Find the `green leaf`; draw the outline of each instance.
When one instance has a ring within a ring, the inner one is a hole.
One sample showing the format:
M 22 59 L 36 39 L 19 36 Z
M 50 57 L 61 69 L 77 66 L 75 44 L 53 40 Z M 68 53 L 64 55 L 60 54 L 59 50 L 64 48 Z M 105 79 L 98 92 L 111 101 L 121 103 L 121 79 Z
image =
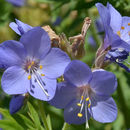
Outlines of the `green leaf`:
M 49 128 L 49 130 L 52 130 L 51 119 L 50 120 L 50 115 L 48 113 L 47 117 L 47 121 Z
M 7 110 L 0 108 L 0 112 L 4 116 L 5 120 L 0 120 L 0 128 L 3 128 L 8 130 L 9 129 L 10 130 L 13 129 L 13 130 L 24 130 L 23 127 L 10 114 Z M 7 128 L 9 128 L 7 129 Z
M 0 128 L 2 128 L 6 130 L 24 130 L 21 126 L 9 120 L 0 120 Z
M 40 120 L 38 114 L 32 105 L 28 102 L 27 105 L 28 103 L 29 112 L 30 113 L 28 113 L 30 117 L 34 123 L 36 128 L 40 129 L 41 125 Z
M 34 127 L 35 127 L 33 122 L 28 118 L 25 116 L 21 114 L 17 114 L 19 115 L 19 118 L 21 118 L 26 126 L 30 129 L 34 129 Z

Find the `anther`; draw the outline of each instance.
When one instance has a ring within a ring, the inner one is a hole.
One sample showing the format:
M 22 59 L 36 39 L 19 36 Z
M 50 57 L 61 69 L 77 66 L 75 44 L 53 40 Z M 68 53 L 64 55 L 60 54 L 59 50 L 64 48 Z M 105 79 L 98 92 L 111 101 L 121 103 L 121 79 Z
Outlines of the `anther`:
M 91 104 L 89 102 L 88 107 L 89 108 L 90 108 Z
M 45 76 L 45 74 L 41 74 L 41 76 Z
M 130 26 L 130 23 L 128 23 L 128 26 Z
M 82 113 L 78 113 L 77 115 L 78 117 L 82 117 L 83 116 Z
M 43 67 L 41 64 L 39 68 L 42 69 Z
M 86 101 L 89 101 L 89 97 L 88 98 L 87 96 Z
M 123 30 L 126 28 L 123 26 L 120 28 Z
M 129 37 L 130 35 L 130 30 L 128 33 Z
M 121 36 L 120 31 L 117 31 L 117 35 L 120 36 Z
M 29 75 L 28 78 L 29 81 L 31 79 L 31 75 Z
M 122 48 L 118 48 L 119 51 L 122 52 L 125 50 Z
M 84 97 L 85 96 L 81 96 L 82 101 Z
M 31 64 L 34 65 L 34 61 L 33 60 Z
M 28 68 L 29 70 L 31 67 L 31 65 L 29 65 Z
M 81 107 L 81 104 L 80 103 L 76 103 L 78 104 L 76 105 Z

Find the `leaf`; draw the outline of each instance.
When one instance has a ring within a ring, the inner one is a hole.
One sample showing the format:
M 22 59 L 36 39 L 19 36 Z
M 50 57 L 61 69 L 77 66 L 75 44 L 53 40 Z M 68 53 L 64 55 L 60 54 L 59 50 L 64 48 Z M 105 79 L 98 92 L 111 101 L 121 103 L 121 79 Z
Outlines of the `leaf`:
M 28 102 L 27 105 L 28 103 L 29 112 L 30 113 L 28 113 L 30 117 L 34 123 L 36 128 L 40 129 L 41 125 L 40 120 L 38 114 L 32 105 Z
M 51 119 L 50 120 L 50 115 L 48 113 L 47 117 L 47 121 L 49 128 L 49 130 L 52 130 Z
M 18 114 L 19 118 L 21 118 L 26 126 L 30 129 L 31 129 L 31 130 L 35 128 L 33 127 L 35 127 L 33 122 L 28 118 L 25 116 L 21 114 Z
M 6 130 L 24 130 L 20 125 L 19 127 L 16 123 L 9 121 L 11 120 L 0 120 L 0 128 L 2 128 Z
M 24 130 L 22 126 L 13 118 L 7 110 L 0 108 L 0 113 L 4 116 L 5 120 L 0 120 L 0 128 L 3 128 L 8 130 L 9 128 L 9 130 L 13 129 L 13 130 L 17 129 L 15 130 Z

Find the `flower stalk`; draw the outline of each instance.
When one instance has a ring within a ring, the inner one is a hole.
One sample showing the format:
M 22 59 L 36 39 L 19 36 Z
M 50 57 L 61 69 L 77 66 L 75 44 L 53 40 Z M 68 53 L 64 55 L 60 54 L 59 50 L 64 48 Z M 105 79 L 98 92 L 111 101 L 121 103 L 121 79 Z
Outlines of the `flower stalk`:
M 69 124 L 65 122 L 63 126 L 62 130 L 69 130 L 67 129 L 71 126 Z

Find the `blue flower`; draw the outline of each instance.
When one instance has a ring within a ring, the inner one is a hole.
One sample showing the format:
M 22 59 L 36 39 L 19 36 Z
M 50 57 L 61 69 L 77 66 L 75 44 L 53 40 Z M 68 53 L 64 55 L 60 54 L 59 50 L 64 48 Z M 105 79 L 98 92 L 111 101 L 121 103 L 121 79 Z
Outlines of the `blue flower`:
M 64 78 L 65 82 L 63 82 L 59 83 L 57 89 L 56 94 L 53 99 L 48 102 L 52 105 L 53 105 L 58 108 L 64 108 L 64 118 L 67 123 L 72 124 L 81 124 L 86 122 L 87 128 L 88 126 L 88 119 L 91 117 L 95 119 L 96 121 L 104 123 L 111 122 L 115 120 L 117 116 L 117 108 L 115 103 L 111 95 L 116 89 L 117 85 L 117 81 L 115 75 L 102 69 L 97 69 L 92 72 L 90 68 L 84 63 L 80 61 L 76 60 L 73 60 L 66 68 L 64 74 Z
M 20 110 L 23 105 L 24 105 L 25 95 L 26 94 L 22 94 L 18 95 L 14 95 L 11 100 L 10 103 L 9 108 L 10 114 L 13 114 Z
M 5 0 L 15 6 L 20 6 L 18 7 L 23 6 L 24 6 L 25 2 L 25 0 Z
M 53 98 L 56 88 L 56 78 L 57 78 L 63 74 L 65 68 L 68 64 L 70 61 L 70 59 L 66 53 L 62 51 L 58 48 L 51 48 L 51 42 L 47 32 L 45 31 L 40 27 L 35 27 L 23 35 L 21 37 L 19 42 L 12 40 L 7 41 L 3 42 L 0 46 L 0 66 L 4 66 L 7 68 L 3 75 L 1 80 L 2 88 L 7 94 L 15 95 L 20 94 L 29 93 L 34 97 L 41 100 L 45 100 L 47 101 Z
M 15 19 L 16 23 L 15 22 L 11 22 L 9 25 L 13 31 L 14 30 L 18 35 L 22 35 L 26 32 L 32 29 L 33 27 L 20 21 L 20 20 Z
M 115 10 L 112 6 L 112 5 L 108 3 L 107 6 L 108 7 L 103 6 L 101 3 L 97 3 L 96 6 L 98 9 L 102 22 L 104 26 L 105 32 L 104 45 L 104 50 L 109 47 L 111 48 L 106 56 L 106 59 L 116 63 L 125 69 L 129 72 L 130 72 L 128 67 L 123 64 L 129 55 L 130 49 L 130 17 L 125 17 L 127 16 L 121 17 L 120 13 Z M 129 66 L 129 63 L 128 64 Z

